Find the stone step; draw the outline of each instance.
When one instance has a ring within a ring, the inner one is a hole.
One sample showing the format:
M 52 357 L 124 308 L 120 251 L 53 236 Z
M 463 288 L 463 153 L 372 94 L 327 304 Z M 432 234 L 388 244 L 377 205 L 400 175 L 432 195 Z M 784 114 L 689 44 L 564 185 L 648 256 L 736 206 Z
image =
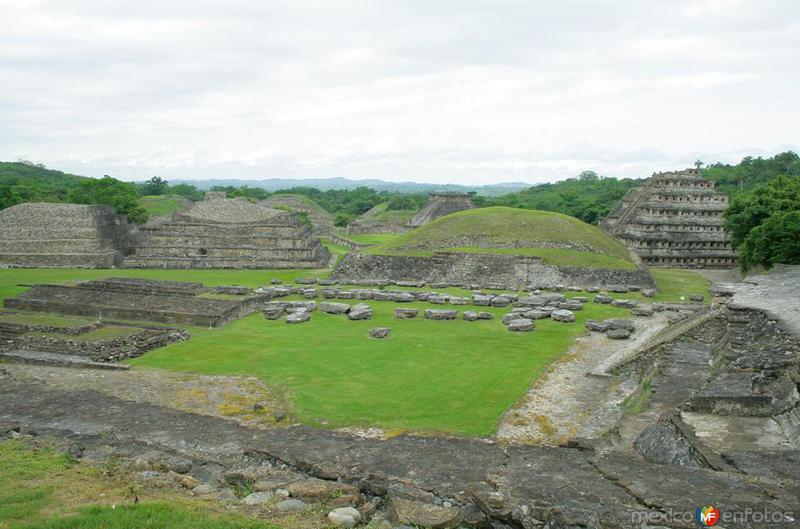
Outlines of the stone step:
M 99 362 L 95 362 L 82 356 L 37 351 L 19 350 L 13 350 L 4 353 L 0 353 L 0 359 L 18 363 L 66 367 L 99 369 L 114 370 L 124 370 L 131 369 L 129 365 Z

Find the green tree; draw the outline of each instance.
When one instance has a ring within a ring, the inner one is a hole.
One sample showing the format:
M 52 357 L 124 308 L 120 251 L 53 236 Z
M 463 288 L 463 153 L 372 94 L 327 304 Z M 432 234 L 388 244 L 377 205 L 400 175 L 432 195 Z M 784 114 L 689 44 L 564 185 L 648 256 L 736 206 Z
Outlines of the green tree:
M 800 196 L 800 176 L 791 176 L 785 175 L 773 179 L 746 194 L 737 196 L 725 212 L 725 223 L 733 244 L 738 249 L 742 269 L 747 270 L 758 263 L 768 268 L 777 263 L 800 264 Z
M 168 182 L 160 177 L 154 176 L 148 180 L 141 186 L 140 191 L 143 196 L 160 195 L 168 194 L 170 189 Z
M 126 215 L 130 222 L 141 224 L 147 221 L 148 215 L 145 209 L 140 207 L 136 185 L 120 181 L 107 175 L 100 179 L 90 179 L 83 181 L 69 193 L 69 202 L 83 204 L 103 204 L 113 206 L 118 213 Z
M 348 213 L 340 212 L 335 215 L 334 222 L 335 227 L 346 227 L 354 218 L 354 216 Z
M 7 208 L 18 204 L 23 202 L 23 199 L 13 186 L 5 185 L 0 185 L 0 209 Z

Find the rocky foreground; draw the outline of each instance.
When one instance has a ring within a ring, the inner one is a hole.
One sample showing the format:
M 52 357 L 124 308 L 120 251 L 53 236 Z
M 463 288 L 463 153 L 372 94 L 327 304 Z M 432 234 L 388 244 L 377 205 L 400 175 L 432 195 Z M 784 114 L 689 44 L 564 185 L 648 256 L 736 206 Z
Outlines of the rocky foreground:
M 800 413 L 797 385 L 800 380 L 800 340 L 793 316 L 783 318 L 784 309 L 796 310 L 784 292 L 800 288 L 800 275 L 793 268 L 758 284 L 728 285 L 734 294 L 733 303 L 716 307 L 713 315 L 682 335 L 616 368 L 618 380 L 640 380 L 637 394 L 646 405 L 628 409 L 588 437 L 573 437 L 557 447 L 520 445 L 493 440 L 403 436 L 380 440 L 302 426 L 253 430 L 227 420 L 84 389 L 57 388 L 15 377 L 15 366 L 6 366 L 0 385 L 0 435 L 55 435 L 76 457 L 102 461 L 113 454 L 152 466 L 195 494 L 212 496 L 223 502 L 273 502 L 276 511 L 301 513 L 320 498 L 336 496 L 337 511 L 318 522 L 343 526 L 368 523 L 377 528 L 407 524 L 435 527 L 522 527 L 571 528 L 696 527 L 695 509 L 709 504 L 719 509 L 723 519 L 717 527 L 797 527 L 800 513 Z M 757 287 L 759 299 L 784 299 L 771 306 L 749 301 Z M 231 492 L 244 483 L 253 492 L 242 498 Z

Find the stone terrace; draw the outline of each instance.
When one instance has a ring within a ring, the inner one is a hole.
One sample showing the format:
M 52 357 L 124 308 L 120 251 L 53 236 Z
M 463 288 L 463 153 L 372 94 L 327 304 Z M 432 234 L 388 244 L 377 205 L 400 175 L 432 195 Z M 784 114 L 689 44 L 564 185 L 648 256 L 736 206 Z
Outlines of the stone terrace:
M 202 298 L 195 295 L 198 291 L 196 283 L 183 283 L 171 281 L 113 279 L 81 283 L 75 286 L 51 285 L 36 285 L 16 298 L 6 298 L 4 302 L 6 308 L 105 318 L 149 321 L 210 327 L 217 327 L 257 310 L 265 298 L 256 296 L 234 301 Z
M 197 204 L 184 214 L 176 214 L 167 222 L 150 224 L 142 227 L 142 241 L 137 245 L 135 254 L 125 260 L 124 266 L 135 268 L 172 268 L 177 269 L 216 268 L 267 269 L 300 268 L 319 268 L 327 265 L 330 255 L 318 238 L 313 237 L 309 226 L 301 222 L 299 214 L 261 207 L 242 199 L 213 198 Z
M 45 203 L 25 203 L 0 211 L 0 267 L 22 267 L 111 268 L 120 264 L 125 254 L 130 252 L 134 242 L 135 228 L 127 223 L 125 216 L 116 214 L 114 208 L 109 206 Z

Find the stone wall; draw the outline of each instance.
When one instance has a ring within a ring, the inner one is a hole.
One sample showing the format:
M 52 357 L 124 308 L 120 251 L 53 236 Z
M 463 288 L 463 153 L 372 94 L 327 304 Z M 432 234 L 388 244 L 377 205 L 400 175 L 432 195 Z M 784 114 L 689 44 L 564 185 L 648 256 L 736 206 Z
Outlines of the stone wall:
M 84 356 L 95 362 L 111 362 L 137 357 L 151 350 L 165 346 L 171 343 L 188 340 L 189 334 L 179 329 L 151 327 L 153 328 L 141 328 L 132 334 L 124 336 L 119 336 L 97 341 L 84 341 L 80 339 L 80 335 L 70 337 L 66 336 L 20 336 L 15 341 L 14 347 L 17 349 L 51 353 Z
M 217 327 L 256 311 L 265 300 L 263 296 L 254 296 L 239 300 L 220 300 L 181 294 L 175 290 L 174 282 L 168 282 L 164 291 L 158 291 L 158 280 L 136 280 L 142 283 L 142 290 L 137 292 L 128 285 L 116 289 L 114 284 L 97 281 L 82 283 L 75 286 L 51 285 L 37 285 L 15 298 L 6 298 L 3 305 L 7 308 L 94 317 L 100 319 L 116 319 L 148 321 L 209 327 Z
M 653 288 L 654 282 L 645 268 L 629 270 L 546 265 L 538 257 L 501 254 L 489 254 L 444 252 L 437 252 L 431 257 L 373 255 L 352 253 L 347 255 L 330 276 L 340 282 L 372 280 L 411 281 L 425 281 L 429 283 L 472 284 L 485 286 L 504 284 L 514 288 L 526 286 L 549 287 L 557 285 L 574 286 L 636 285 Z
M 109 268 L 120 265 L 124 256 L 130 253 L 136 241 L 137 228 L 128 224 L 125 216 L 116 214 L 112 206 L 45 203 L 25 203 L 0 211 L 0 267 L 89 268 Z
M 431 193 L 427 202 L 420 210 L 409 222 L 409 226 L 416 227 L 426 224 L 440 217 L 463 210 L 472 209 L 475 207 L 468 195 L 463 193 Z
M 715 181 L 702 179 L 695 168 L 676 172 L 656 173 L 641 186 L 629 190 L 601 224 L 604 229 L 617 237 L 641 257 L 646 264 L 654 266 L 671 266 L 688 268 L 703 267 L 731 267 L 736 265 L 737 259 L 724 227 L 723 213 L 728 205 L 728 197 L 715 191 Z
M 321 208 L 308 203 L 304 197 L 288 194 L 278 194 L 268 197 L 267 199 L 259 201 L 259 205 L 264 207 L 281 209 L 285 207 L 292 211 L 302 212 L 306 214 L 312 225 L 314 235 L 329 235 L 334 232 L 333 215 Z

